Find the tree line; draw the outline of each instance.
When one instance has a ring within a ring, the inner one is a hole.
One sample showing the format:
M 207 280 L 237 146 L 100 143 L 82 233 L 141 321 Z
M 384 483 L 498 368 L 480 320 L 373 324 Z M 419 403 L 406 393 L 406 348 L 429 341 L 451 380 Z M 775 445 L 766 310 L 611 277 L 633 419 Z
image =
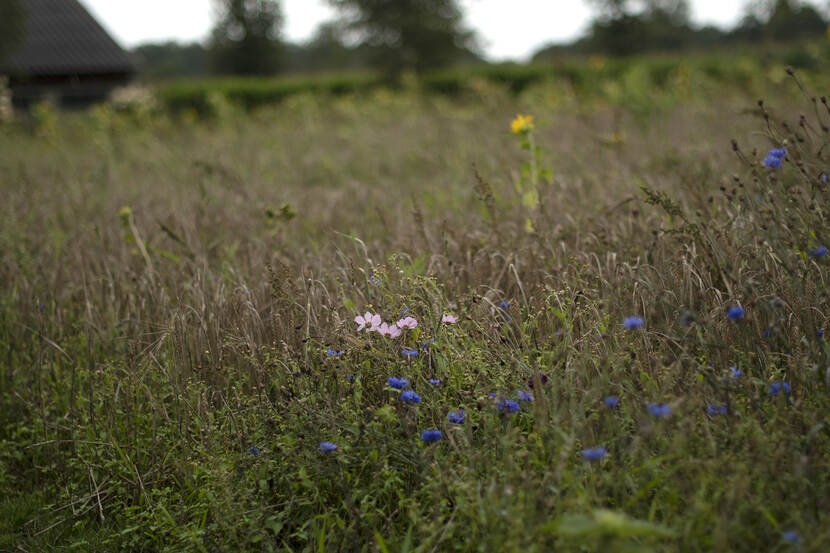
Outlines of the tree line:
M 211 74 L 255 75 L 373 68 L 391 74 L 464 64 L 483 63 L 476 34 L 464 26 L 462 11 L 457 0 L 327 0 L 337 11 L 337 18 L 320 26 L 312 39 L 302 44 L 291 44 L 281 37 L 284 18 L 279 0 L 214 0 L 220 17 L 206 44 L 146 44 L 135 49 L 148 77 L 192 76 Z M 827 32 L 828 23 L 818 10 L 800 0 L 750 0 L 738 25 L 730 30 L 692 25 L 689 0 L 589 0 L 595 15 L 585 35 L 572 43 L 545 47 L 536 53 L 534 60 L 541 61 L 565 55 L 597 54 L 619 56 L 649 52 L 713 47 L 741 42 L 786 41 Z

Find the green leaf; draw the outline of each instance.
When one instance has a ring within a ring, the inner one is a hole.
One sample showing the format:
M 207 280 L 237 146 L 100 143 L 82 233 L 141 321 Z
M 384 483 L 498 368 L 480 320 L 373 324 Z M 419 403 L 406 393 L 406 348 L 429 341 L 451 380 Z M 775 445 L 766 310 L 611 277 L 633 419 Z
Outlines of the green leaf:
M 381 553 L 389 553 L 389 550 L 383 538 L 377 530 L 374 530 L 374 532 L 375 538 L 381 551 Z

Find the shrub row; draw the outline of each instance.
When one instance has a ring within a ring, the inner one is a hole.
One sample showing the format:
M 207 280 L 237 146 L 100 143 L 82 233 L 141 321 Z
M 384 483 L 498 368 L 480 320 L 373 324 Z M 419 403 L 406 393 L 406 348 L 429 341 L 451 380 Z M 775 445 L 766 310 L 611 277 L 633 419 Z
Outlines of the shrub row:
M 414 82 L 425 92 L 447 95 L 459 95 L 471 90 L 474 83 L 484 81 L 501 85 L 516 94 L 535 84 L 547 81 L 566 83 L 578 93 L 590 95 L 600 91 L 602 83 L 609 80 L 621 80 L 635 70 L 647 86 L 662 89 L 670 85 L 672 75 L 680 68 L 726 85 L 748 88 L 769 69 L 790 66 L 816 75 L 828 68 L 828 44 L 809 42 L 782 47 L 773 45 L 721 52 L 686 53 L 680 60 L 677 54 L 661 54 L 635 58 L 617 59 L 596 57 L 564 59 L 552 64 L 505 64 L 462 67 L 426 73 Z M 233 104 L 248 109 L 275 103 L 295 94 L 318 94 L 338 96 L 365 92 L 383 87 L 396 89 L 406 86 L 407 80 L 392 81 L 373 73 L 334 74 L 258 78 L 254 77 L 216 77 L 203 79 L 170 81 L 157 86 L 158 97 L 166 108 L 173 111 L 194 110 L 201 114 L 211 113 L 211 96 L 219 95 Z

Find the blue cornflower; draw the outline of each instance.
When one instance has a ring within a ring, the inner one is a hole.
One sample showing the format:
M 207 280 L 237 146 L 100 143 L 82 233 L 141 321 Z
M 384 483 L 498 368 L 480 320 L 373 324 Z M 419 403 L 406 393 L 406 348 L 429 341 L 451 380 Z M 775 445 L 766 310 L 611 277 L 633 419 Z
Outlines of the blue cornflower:
M 389 377 L 387 380 L 387 385 L 395 389 L 403 389 L 408 388 L 410 384 L 408 378 L 403 378 Z
M 769 392 L 772 397 L 776 396 L 782 391 L 786 394 L 790 394 L 791 389 L 789 383 L 785 382 L 773 382 L 769 387 Z
M 801 538 L 797 532 L 793 530 L 788 530 L 790 531 L 783 532 L 781 536 L 782 540 L 791 543 L 798 543 Z
M 413 349 L 405 348 L 401 349 L 401 354 L 408 357 L 414 357 L 418 355 L 418 351 Z
M 767 338 L 771 336 L 772 332 L 772 329 L 764 329 L 762 333 L 763 337 Z
M 336 357 L 338 358 L 342 356 L 342 351 L 337 351 L 331 348 L 329 348 L 326 353 L 330 357 Z
M 715 405 L 711 404 L 707 406 L 707 413 L 710 415 L 725 415 L 729 412 L 726 404 L 720 405 Z
M 817 330 L 816 333 L 817 337 L 822 338 L 825 336 L 825 332 L 822 330 Z
M 822 173 L 821 178 L 822 182 L 827 183 L 828 181 L 828 176 L 826 173 Z
M 627 330 L 633 330 L 641 327 L 645 324 L 642 318 L 634 316 L 631 317 L 626 317 L 623 322 L 624 326 Z
M 809 253 L 812 257 L 816 257 L 816 258 L 825 256 L 828 252 L 828 248 L 822 245 L 816 248 L 809 251 Z
M 424 431 L 421 435 L 421 440 L 426 443 L 434 442 L 442 438 L 442 434 L 440 430 L 434 429 L 436 430 L 428 430 Z
M 400 311 L 400 317 L 402 317 L 402 318 L 406 316 L 410 313 L 410 310 L 406 308 L 405 308 Z
M 510 307 L 510 302 L 506 300 L 504 300 L 500 302 L 499 307 L 503 310 L 508 310 Z
M 603 447 L 592 448 L 586 449 L 582 451 L 582 457 L 586 460 L 594 462 L 600 460 L 607 455 L 607 450 Z
M 522 391 L 518 391 L 518 398 L 520 401 L 533 402 L 534 400 L 533 396 L 530 393 Z
M 739 377 L 743 375 L 742 371 L 736 368 L 736 366 L 731 366 L 730 369 L 730 373 L 728 378 L 723 376 L 722 381 L 722 382 L 727 383 L 729 379 L 734 380 L 738 379 Z
M 419 404 L 421 401 L 421 396 L 411 390 L 407 390 L 402 392 L 400 398 L 404 403 L 408 403 Z
M 255 446 L 251 446 L 251 447 L 248 451 L 249 454 L 254 455 L 259 455 L 261 452 L 261 450 Z
M 320 442 L 319 446 L 320 452 L 324 453 L 333 451 L 337 449 L 337 445 L 331 442 L 327 441 L 322 441 L 324 442 Z
M 770 155 L 763 159 L 763 165 L 767 168 L 777 170 L 782 168 L 783 164 L 780 158 Z
M 653 403 L 648 403 L 647 408 L 648 412 L 653 416 L 658 417 L 666 417 L 671 413 L 671 408 L 668 404 L 662 403 L 657 404 Z
M 490 394 L 489 392 L 489 396 L 491 399 L 495 399 L 497 395 L 496 394 L 495 392 L 491 392 Z
M 463 424 L 465 421 L 465 413 L 463 408 L 461 408 L 457 411 L 451 411 L 448 416 L 449 422 L 456 424 Z
M 436 386 L 441 384 L 441 380 L 439 379 L 429 379 L 429 383 L 432 385 L 436 385 Z
M 504 412 L 505 410 L 509 413 L 513 413 L 519 411 L 520 407 L 519 403 L 513 400 L 503 400 L 499 402 L 498 407 L 499 412 Z
M 775 157 L 779 159 L 781 159 L 787 156 L 787 150 L 784 148 L 775 148 L 769 150 L 769 156 Z
M 604 399 L 604 403 L 608 408 L 612 408 L 613 409 L 619 407 L 620 403 L 620 399 L 616 396 L 609 396 Z
M 727 312 L 727 317 L 731 319 L 736 320 L 741 319 L 745 314 L 745 310 L 740 306 L 735 305 L 729 308 Z

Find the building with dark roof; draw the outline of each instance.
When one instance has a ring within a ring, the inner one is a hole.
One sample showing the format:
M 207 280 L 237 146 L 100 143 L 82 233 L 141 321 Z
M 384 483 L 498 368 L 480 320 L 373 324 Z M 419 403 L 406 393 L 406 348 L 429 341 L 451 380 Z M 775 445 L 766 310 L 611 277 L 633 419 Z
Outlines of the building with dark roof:
M 129 56 L 77 0 L 19 0 L 23 9 L 19 41 L 0 64 L 0 73 L 9 76 L 15 106 L 23 107 L 47 99 L 63 106 L 81 106 L 106 99 L 113 88 L 127 83 L 136 71 Z

